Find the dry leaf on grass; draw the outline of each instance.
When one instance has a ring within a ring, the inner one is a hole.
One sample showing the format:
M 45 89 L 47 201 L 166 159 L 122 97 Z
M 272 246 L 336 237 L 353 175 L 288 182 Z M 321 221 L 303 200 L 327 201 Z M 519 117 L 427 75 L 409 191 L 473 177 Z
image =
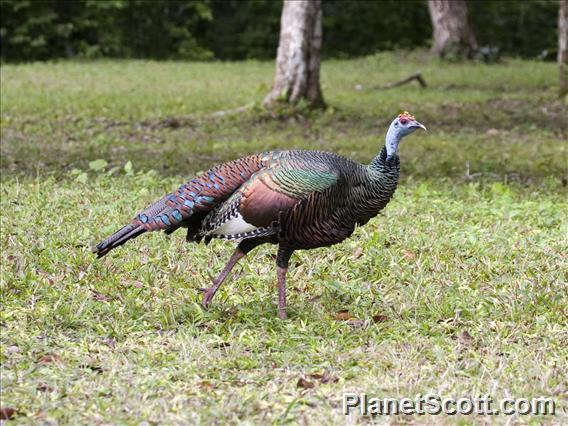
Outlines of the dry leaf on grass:
M 346 310 L 341 310 L 335 315 L 334 319 L 340 321 L 348 321 L 352 319 L 356 319 Z
M 309 377 L 313 379 L 317 380 L 323 384 L 332 383 L 337 383 L 339 379 L 336 377 L 331 375 L 328 371 L 324 371 L 323 373 L 317 373 L 309 374 Z
M 388 317 L 385 315 L 381 314 L 377 314 L 373 316 L 372 319 L 374 323 L 380 323 L 388 321 Z
M 53 354 L 46 354 L 39 358 L 37 362 L 39 363 L 37 364 L 44 364 L 57 363 L 61 362 L 61 359 L 59 355 Z
M 465 330 L 458 334 L 457 339 L 459 343 L 460 344 L 464 346 L 468 346 L 472 344 L 473 340 L 473 338 L 469 333 L 467 330 Z
M 202 381 L 198 383 L 199 388 L 200 388 L 204 390 L 212 390 L 216 388 L 217 386 L 208 381 Z
M 356 259 L 359 259 L 363 254 L 363 249 L 361 247 L 357 247 L 354 251 L 353 253 L 353 257 Z
M 310 389 L 315 387 L 315 384 L 303 378 L 300 378 L 297 383 L 297 387 L 299 388 Z
M 41 392 L 51 392 L 54 390 L 53 387 L 43 383 L 36 385 L 36 390 L 40 391 Z
M 10 407 L 1 407 L 0 410 L 0 420 L 10 420 L 14 418 L 18 413 L 18 410 Z
M 353 328 L 361 328 L 367 325 L 367 323 L 365 320 L 355 319 L 351 319 L 347 321 L 347 323 L 348 325 Z
M 36 418 L 40 419 L 45 417 L 46 416 L 46 412 L 42 410 L 38 410 L 33 416 Z
M 91 289 L 92 296 L 95 300 L 107 302 L 112 300 L 112 298 L 97 291 Z

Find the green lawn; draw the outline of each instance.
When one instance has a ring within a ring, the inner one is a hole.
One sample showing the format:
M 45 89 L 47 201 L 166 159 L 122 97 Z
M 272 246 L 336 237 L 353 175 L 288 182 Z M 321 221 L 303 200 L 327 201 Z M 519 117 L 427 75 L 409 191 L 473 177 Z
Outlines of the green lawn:
M 271 116 L 257 108 L 272 80 L 272 62 L 206 63 L 115 61 L 1 65 L 1 292 L 1 406 L 17 409 L 16 424 L 221 424 L 247 423 L 336 424 L 372 422 L 371 417 L 343 417 L 341 408 L 343 392 L 363 392 L 376 397 L 409 397 L 434 391 L 451 398 L 488 393 L 495 399 L 510 396 L 518 398 L 553 397 L 557 415 L 536 417 L 377 417 L 376 422 L 464 422 L 566 423 L 568 405 L 568 295 L 567 144 L 566 101 L 557 101 L 555 64 L 507 59 L 498 65 L 444 64 L 418 51 L 410 54 L 385 54 L 354 60 L 324 62 L 322 80 L 328 111 Z M 214 241 L 209 246 L 185 244 L 183 233 L 145 235 L 97 262 L 89 248 L 130 219 L 139 210 L 198 171 L 244 154 L 275 148 L 326 149 L 366 162 L 380 149 L 388 122 L 401 110 L 410 110 L 430 131 L 412 136 L 401 143 L 402 177 L 399 191 L 384 212 L 339 246 L 294 254 L 289 279 L 289 320 L 276 319 L 274 247 L 261 247 L 239 266 L 206 312 L 200 308 L 199 292 L 222 267 L 233 247 L 230 243 Z M 429 85 L 426 90 L 410 85 L 387 91 L 369 89 L 401 78 L 420 69 Z M 213 112 L 251 105 L 246 112 L 218 118 Z M 301 378 L 315 386 L 298 387 Z

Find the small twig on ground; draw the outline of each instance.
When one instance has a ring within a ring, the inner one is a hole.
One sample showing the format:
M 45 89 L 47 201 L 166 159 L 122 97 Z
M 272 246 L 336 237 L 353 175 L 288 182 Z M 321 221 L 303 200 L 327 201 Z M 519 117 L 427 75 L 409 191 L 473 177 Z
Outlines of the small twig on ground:
M 420 71 L 413 74 L 403 79 L 396 82 L 385 85 L 375 86 L 370 87 L 369 90 L 386 90 L 401 86 L 409 83 L 416 79 L 422 88 L 426 88 L 427 84 Z M 358 90 L 362 90 L 362 86 L 358 85 L 357 84 L 356 89 Z

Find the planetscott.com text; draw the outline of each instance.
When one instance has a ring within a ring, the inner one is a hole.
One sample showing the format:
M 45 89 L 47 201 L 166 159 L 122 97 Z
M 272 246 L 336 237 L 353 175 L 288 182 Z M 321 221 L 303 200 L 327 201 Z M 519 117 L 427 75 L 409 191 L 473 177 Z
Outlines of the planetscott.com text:
M 355 414 L 364 415 L 393 415 L 404 414 L 411 415 L 415 414 L 422 415 L 509 415 L 554 415 L 556 408 L 555 401 L 551 398 L 542 397 L 534 398 L 509 398 L 495 399 L 488 394 L 471 397 L 451 398 L 432 393 L 423 395 L 418 393 L 414 398 L 383 398 L 373 397 L 363 393 L 344 393 L 342 408 L 345 415 Z

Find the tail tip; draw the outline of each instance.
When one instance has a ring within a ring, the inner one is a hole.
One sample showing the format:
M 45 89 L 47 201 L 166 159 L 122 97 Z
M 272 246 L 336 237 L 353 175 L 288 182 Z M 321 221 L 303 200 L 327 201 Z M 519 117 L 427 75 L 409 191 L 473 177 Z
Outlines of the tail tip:
M 109 246 L 105 247 L 104 243 L 100 243 L 91 248 L 92 253 L 96 254 L 97 258 L 100 258 L 107 254 L 110 250 Z

